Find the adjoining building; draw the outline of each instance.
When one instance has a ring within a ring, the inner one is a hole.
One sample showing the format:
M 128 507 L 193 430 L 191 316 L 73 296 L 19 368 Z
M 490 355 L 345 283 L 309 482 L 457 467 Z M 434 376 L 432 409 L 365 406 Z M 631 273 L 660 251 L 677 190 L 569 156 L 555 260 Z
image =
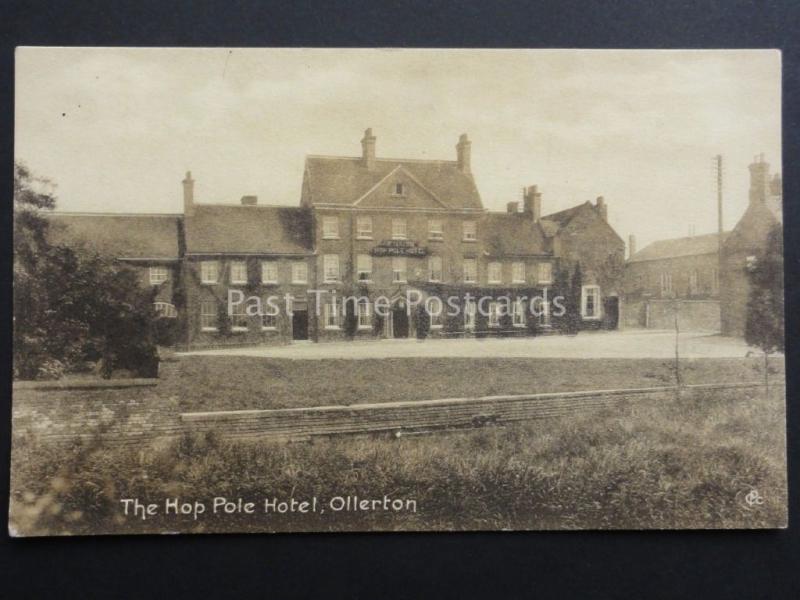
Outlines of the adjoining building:
M 720 278 L 719 269 L 720 233 L 711 233 L 656 241 L 636 252 L 634 235 L 630 237 L 629 247 L 631 254 L 626 264 L 624 277 L 625 303 L 623 314 L 624 328 L 672 329 L 674 325 L 676 309 L 679 319 L 679 328 L 693 330 L 720 331 Z M 726 232 L 722 234 L 723 243 L 730 233 Z
M 773 228 L 782 226 L 782 182 L 780 174 L 770 175 L 770 167 L 762 155 L 756 157 L 749 167 L 750 175 L 749 204 L 744 214 L 722 246 L 720 287 L 721 291 L 721 327 L 723 335 L 736 336 L 743 336 L 747 317 L 746 311 L 750 290 L 748 270 L 755 267 L 759 258 L 766 249 L 769 235 Z
M 536 185 L 525 188 L 522 202 L 509 202 L 505 212 L 489 212 L 484 207 L 471 171 L 471 143 L 465 133 L 458 141 L 455 160 L 388 159 L 376 156 L 376 137 L 366 129 L 360 157 L 307 156 L 299 207 L 260 205 L 256 196 L 243 196 L 240 205 L 196 203 L 191 172 L 183 181 L 184 212 L 178 215 L 52 215 L 53 229 L 59 239 L 77 241 L 142 269 L 143 283 L 155 287 L 157 307 L 165 316 L 183 314 L 187 322 L 184 343 L 190 347 L 344 339 L 346 315 L 355 320 L 355 337 L 411 337 L 418 325 L 406 306 L 410 291 L 422 298 L 455 296 L 464 299 L 456 318 L 432 314 L 426 326 L 432 336 L 510 334 L 549 328 L 551 307 L 543 301 L 533 317 L 526 302 L 553 288 L 559 270 L 572 270 L 580 263 L 583 276 L 579 306 L 583 328 L 617 327 L 624 243 L 607 222 L 607 206 L 602 198 L 542 217 L 542 196 Z M 249 315 L 243 302 L 227 315 L 229 293 L 271 301 L 274 314 Z M 488 316 L 483 317 L 469 298 L 487 297 Z M 390 301 L 386 317 L 378 315 L 374 303 L 381 297 Z M 348 314 L 342 298 L 357 295 L 360 299 Z M 509 314 L 503 314 L 498 301 L 503 296 L 512 298 Z

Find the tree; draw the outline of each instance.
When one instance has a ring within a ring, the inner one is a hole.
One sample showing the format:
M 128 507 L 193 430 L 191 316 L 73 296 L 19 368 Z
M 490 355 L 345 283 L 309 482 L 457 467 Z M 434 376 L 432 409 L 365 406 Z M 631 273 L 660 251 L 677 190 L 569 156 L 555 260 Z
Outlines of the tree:
M 780 224 L 775 224 L 768 234 L 766 246 L 754 265 L 748 272 L 750 287 L 746 313 L 745 339 L 748 344 L 760 348 L 764 354 L 764 370 L 765 384 L 768 384 L 768 358 L 771 353 L 785 351 L 784 326 L 783 240 Z
M 108 376 L 116 369 L 127 369 L 143 376 L 155 376 L 158 362 L 151 325 L 155 318 L 152 292 L 139 287 L 137 274 L 133 270 L 78 246 L 72 247 L 51 243 L 48 236 L 50 225 L 45 213 L 57 205 L 52 184 L 45 179 L 34 176 L 23 164 L 15 164 L 14 189 L 14 293 L 13 354 L 14 376 L 21 378 L 58 378 L 64 371 L 85 369 L 87 361 L 101 361 L 103 374 Z

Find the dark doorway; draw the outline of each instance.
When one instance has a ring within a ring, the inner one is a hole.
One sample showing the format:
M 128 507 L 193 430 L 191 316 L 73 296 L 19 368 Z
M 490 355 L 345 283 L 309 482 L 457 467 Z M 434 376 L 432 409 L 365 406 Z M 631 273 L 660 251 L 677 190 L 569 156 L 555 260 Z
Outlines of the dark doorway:
M 605 298 L 604 303 L 604 312 L 603 325 L 605 329 L 614 330 L 618 328 L 619 314 L 619 299 L 615 296 Z
M 392 318 L 393 338 L 407 338 L 409 335 L 409 318 L 405 307 L 395 307 L 392 312 Z
M 293 340 L 308 340 L 308 310 L 294 310 L 292 318 L 292 334 Z

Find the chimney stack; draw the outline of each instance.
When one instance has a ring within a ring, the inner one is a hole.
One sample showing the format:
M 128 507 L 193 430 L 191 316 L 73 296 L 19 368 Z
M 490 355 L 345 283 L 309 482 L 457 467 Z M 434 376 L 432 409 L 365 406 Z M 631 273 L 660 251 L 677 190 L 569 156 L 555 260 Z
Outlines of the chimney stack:
M 460 171 L 467 174 L 471 174 L 471 143 L 466 132 L 459 137 L 459 141 L 456 146 L 458 167 Z
M 185 179 L 182 181 L 183 187 L 183 193 L 184 215 L 187 216 L 192 216 L 194 209 L 194 181 L 192 178 L 191 171 L 187 171 Z
M 770 183 L 770 195 L 775 196 L 782 196 L 782 179 L 780 174 L 776 173 L 773 177 Z
M 362 147 L 362 161 L 364 166 L 368 169 L 372 169 L 374 165 L 376 157 L 376 138 L 373 134 L 371 128 L 367 128 L 364 133 L 364 137 L 361 141 Z
M 510 213 L 518 213 L 519 211 L 519 202 L 513 201 L 507 203 L 507 212 Z
M 241 206 L 257 206 L 257 195 L 246 195 L 241 197 Z
M 636 243 L 636 236 L 630 233 L 629 238 L 629 244 L 628 242 L 629 250 L 629 258 L 630 258 L 635 254 L 637 250 Z
M 542 202 L 541 198 L 542 194 L 538 190 L 538 185 L 533 185 L 524 190 L 524 195 L 523 212 L 531 216 L 533 222 L 539 222 L 541 215 L 541 208 Z
M 750 184 L 749 197 L 750 203 L 765 202 L 770 186 L 769 167 L 769 163 L 764 161 L 764 154 L 754 157 L 754 162 L 749 165 L 750 175 Z
M 604 196 L 597 196 L 595 207 L 604 221 L 607 221 L 607 207 L 604 200 Z

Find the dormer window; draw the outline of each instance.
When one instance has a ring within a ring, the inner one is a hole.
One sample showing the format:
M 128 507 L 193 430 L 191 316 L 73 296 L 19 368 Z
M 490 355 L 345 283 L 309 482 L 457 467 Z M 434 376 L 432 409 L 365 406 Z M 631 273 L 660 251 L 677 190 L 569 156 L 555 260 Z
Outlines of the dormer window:
M 395 183 L 393 187 L 392 195 L 395 196 L 405 196 L 405 188 L 403 183 Z

